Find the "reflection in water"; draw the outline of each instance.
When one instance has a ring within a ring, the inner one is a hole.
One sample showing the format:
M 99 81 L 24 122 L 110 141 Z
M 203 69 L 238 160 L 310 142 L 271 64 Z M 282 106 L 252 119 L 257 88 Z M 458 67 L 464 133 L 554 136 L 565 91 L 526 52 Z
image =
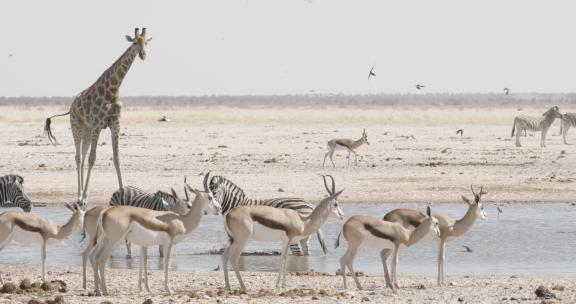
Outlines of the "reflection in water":
M 495 206 L 487 204 L 488 220 L 478 221 L 466 235 L 447 243 L 446 274 L 511 274 L 576 275 L 576 260 L 572 257 L 576 247 L 576 228 L 573 220 L 576 216 L 576 207 L 568 204 L 514 204 L 499 206 L 505 211 L 499 215 Z M 222 216 L 205 216 L 197 231 L 174 247 L 171 269 L 211 271 L 221 264 L 221 255 L 209 255 L 226 244 L 227 237 L 223 229 Z M 306 271 L 311 269 L 324 272 L 333 272 L 340 267 L 339 259 L 347 248 L 345 242 L 337 249 L 331 249 L 327 255 L 323 254 L 316 238 L 310 238 L 311 257 L 288 257 L 288 271 Z M 437 244 L 433 242 L 417 244 L 400 253 L 399 268 L 400 273 L 432 275 L 436 273 Z M 78 231 L 61 245 L 49 245 L 47 267 L 63 265 L 68 266 L 81 266 L 81 253 L 89 240 L 80 242 L 81 237 Z M 0 252 L 0 263 L 20 263 L 40 265 L 40 246 L 18 245 L 12 242 Z M 357 214 L 369 214 L 380 217 L 392 209 L 399 207 L 425 209 L 425 204 L 346 204 L 345 211 L 348 217 Z M 279 271 L 280 256 L 242 256 L 239 265 L 243 271 Z M 373 273 L 381 273 L 381 265 L 378 253 L 369 249 L 362 249 L 355 261 L 355 270 Z M 113 268 L 139 268 L 139 246 L 134 246 L 133 259 L 126 259 L 126 250 L 122 243 L 114 252 L 109 264 Z M 33 213 L 47 216 L 62 224 L 68 220 L 70 212 L 64 207 L 33 208 Z M 459 219 L 468 208 L 463 204 L 436 204 L 433 210 Z M 331 219 L 323 226 L 326 242 L 332 247 L 343 222 Z M 246 252 L 281 250 L 281 243 L 265 243 L 249 242 L 245 249 Z M 156 245 L 149 248 L 149 269 L 163 270 L 163 260 L 159 257 Z M 474 251 L 469 253 L 462 249 L 465 244 Z

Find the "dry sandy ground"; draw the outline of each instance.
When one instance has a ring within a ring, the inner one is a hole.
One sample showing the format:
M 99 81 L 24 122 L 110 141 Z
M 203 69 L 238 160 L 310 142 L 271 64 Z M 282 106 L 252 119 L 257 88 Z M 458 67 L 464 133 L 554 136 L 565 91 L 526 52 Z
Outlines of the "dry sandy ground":
M 342 197 L 342 202 L 458 202 L 461 193 L 468 193 L 470 184 L 483 184 L 488 193 L 485 201 L 500 202 L 547 201 L 562 202 L 573 201 L 576 193 L 574 169 L 576 157 L 573 146 L 561 144 L 558 121 L 552 126 L 546 148 L 540 148 L 538 135 L 521 138 L 525 147 L 516 148 L 510 137 L 511 124 L 515 115 L 522 114 L 538 115 L 543 108 L 478 107 L 472 109 L 452 106 L 382 107 L 325 106 L 309 107 L 136 107 L 126 104 L 123 111 L 121 145 L 121 165 L 125 185 L 133 185 L 152 191 L 174 187 L 181 191 L 184 174 L 195 187 L 201 187 L 201 174 L 209 170 L 228 177 L 253 197 L 298 196 L 317 201 L 326 194 L 319 174 L 331 174 L 336 177 L 337 187 L 346 189 Z M 17 173 L 25 176 L 25 186 L 32 200 L 38 202 L 62 202 L 75 200 L 77 186 L 73 144 L 68 117 L 54 118 L 53 131 L 61 144 L 53 147 L 42 135 L 44 120 L 47 116 L 67 111 L 65 107 L 0 107 L 0 174 Z M 109 133 L 106 129 L 101 136 L 89 191 L 89 202 L 101 204 L 106 203 L 118 185 L 113 164 Z M 370 145 L 359 147 L 359 166 L 347 166 L 346 153 L 340 152 L 335 158 L 337 168 L 321 167 L 327 140 L 336 137 L 359 138 L 364 127 L 367 131 Z M 165 123 L 156 121 L 165 114 L 173 121 Z M 456 129 L 464 129 L 464 137 L 455 134 Z M 576 139 L 569 134 L 569 141 L 576 143 Z
M 63 295 L 65 303 L 100 303 L 107 300 L 113 303 L 142 303 L 149 298 L 155 303 L 182 303 L 189 302 L 216 303 L 294 303 L 295 300 L 316 303 L 358 303 L 362 302 L 383 303 L 554 303 L 576 303 L 576 278 L 534 278 L 519 276 L 447 276 L 450 287 L 440 288 L 434 286 L 434 277 L 399 275 L 399 284 L 403 287 L 395 293 L 388 289 L 383 288 L 383 276 L 369 276 L 359 277 L 365 290 L 359 291 L 352 287 L 352 279 L 348 277 L 349 291 L 342 290 L 342 278 L 334 274 L 316 273 L 312 275 L 287 275 L 287 290 L 276 291 L 273 286 L 277 273 L 243 273 L 243 277 L 249 291 L 247 295 L 237 292 L 223 292 L 223 275 L 221 271 L 207 272 L 186 272 L 176 271 L 171 273 L 170 282 L 175 293 L 171 296 L 163 292 L 163 271 L 151 271 L 150 280 L 151 293 L 139 292 L 137 286 L 137 271 L 111 269 L 106 271 L 109 275 L 109 292 L 113 295 L 106 297 L 95 297 L 82 289 L 81 268 L 60 267 L 56 270 L 49 266 L 48 280 L 62 280 L 67 283 L 68 291 L 64 293 L 39 291 L 19 294 L 0 294 L 0 303 L 12 303 L 27 302 L 33 298 L 41 300 L 52 299 L 57 295 Z M 5 281 L 13 282 L 18 285 L 24 277 L 39 282 L 39 267 L 0 265 L 1 269 L 7 274 Z M 536 297 L 535 290 L 539 285 L 543 285 L 556 295 L 557 299 L 544 302 Z M 231 283 L 233 290 L 238 288 L 237 282 L 233 276 Z M 91 277 L 89 278 L 88 289 L 93 288 Z

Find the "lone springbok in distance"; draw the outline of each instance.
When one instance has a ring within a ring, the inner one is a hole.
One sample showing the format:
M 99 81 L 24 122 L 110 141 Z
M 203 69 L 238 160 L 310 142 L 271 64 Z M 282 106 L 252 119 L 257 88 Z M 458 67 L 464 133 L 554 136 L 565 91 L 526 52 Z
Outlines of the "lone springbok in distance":
M 361 146 L 365 143 L 369 146 L 369 143 L 367 139 L 367 135 L 364 128 L 363 133 L 361 138 L 357 140 L 347 139 L 342 138 L 340 139 L 333 139 L 327 142 L 328 151 L 325 155 L 323 162 L 323 167 L 324 167 L 326 159 L 329 156 L 334 168 L 335 166 L 333 159 L 333 155 L 336 150 L 344 150 L 344 149 L 348 151 L 348 165 L 350 165 L 350 155 L 352 152 L 355 156 L 355 163 L 357 167 L 357 154 L 356 149 Z
M 97 206 L 85 212 L 84 219 L 84 233 L 83 240 L 87 234 L 90 240 L 82 254 L 83 276 L 83 289 L 86 289 L 86 275 L 87 259 L 93 251 L 95 247 L 94 243 L 97 229 L 97 225 L 98 219 L 101 213 L 111 207 L 108 206 Z M 186 198 L 185 200 L 179 199 L 174 189 L 172 189 L 172 195 L 176 198 L 171 211 L 181 215 L 187 214 L 190 210 L 188 205 L 189 201 L 189 196 L 185 187 Z M 163 256 L 163 247 L 159 245 L 159 249 Z M 129 243 L 126 241 L 127 248 Z
M 566 113 L 562 115 L 560 133 L 562 135 L 564 144 L 568 144 L 566 139 L 567 133 L 570 127 L 575 126 L 576 126 L 576 113 Z
M 60 242 L 69 237 L 76 228 L 82 227 L 82 223 L 84 216 L 84 212 L 75 202 L 73 205 L 65 204 L 73 213 L 67 223 L 61 226 L 48 218 L 29 213 L 9 211 L 0 214 L 0 251 L 12 240 L 22 244 L 41 244 L 42 274 L 42 279 L 45 283 L 46 246 L 50 242 Z
M 461 219 L 455 220 L 445 215 L 437 213 L 432 214 L 438 221 L 440 232 L 439 241 L 438 264 L 438 272 L 437 285 L 441 287 L 445 286 L 444 277 L 445 247 L 446 241 L 463 235 L 470 230 L 473 225 L 478 218 L 486 219 L 486 214 L 481 199 L 482 195 L 487 194 L 481 185 L 480 193 L 475 193 L 472 184 L 471 189 L 475 201 L 473 202 L 462 194 L 462 198 L 468 205 L 468 209 L 466 213 Z M 384 220 L 396 222 L 402 224 L 405 228 L 412 227 L 417 228 L 422 221 L 423 215 L 419 214 L 419 211 L 407 209 L 396 209 L 388 213 L 384 216 Z M 390 254 L 382 253 L 386 255 L 382 258 L 386 258 Z
M 168 271 L 170 266 L 172 246 L 194 231 L 199 224 L 204 212 L 216 215 L 220 212 L 221 207 L 216 201 L 210 200 L 198 191 L 186 184 L 187 189 L 195 193 L 194 201 L 190 204 L 190 199 L 187 193 L 186 195 L 190 210 L 186 215 L 180 215 L 170 211 L 157 211 L 131 206 L 114 206 L 104 211 L 98 219 L 97 236 L 94 238 L 97 246 L 89 257 L 94 271 L 95 293 L 101 295 L 100 285 L 104 295 L 108 295 L 105 277 L 105 266 L 113 250 L 121 240 L 125 239 L 141 247 L 141 264 L 137 287 L 142 291 L 142 273 L 146 289 L 149 291 L 147 272 L 147 246 L 162 244 L 164 249 L 164 264 L 165 280 L 164 287 L 166 292 L 172 293 L 168 283 Z
M 230 244 L 224 251 L 222 256 L 225 284 L 225 289 L 230 290 L 230 285 L 228 275 L 228 262 L 231 258 L 232 266 L 240 285 L 241 290 L 246 291 L 246 289 L 238 268 L 238 260 L 247 242 L 251 239 L 264 242 L 282 241 L 282 248 L 281 263 L 276 288 L 285 287 L 286 269 L 286 263 L 289 245 L 316 232 L 325 223 L 330 215 L 343 220 L 343 213 L 339 206 L 338 197 L 344 190 L 336 192 L 334 179 L 329 175 L 332 181 L 331 191 L 326 182 L 326 176 L 323 176 L 324 184 L 329 195 L 320 202 L 308 217 L 303 217 L 297 212 L 293 210 L 266 206 L 241 206 L 233 209 L 227 213 L 224 223 L 225 229 L 230 239 Z
M 415 230 L 410 230 L 397 223 L 389 222 L 372 216 L 360 215 L 353 216 L 346 221 L 337 240 L 336 247 L 339 246 L 340 237 L 344 237 L 348 244 L 347 250 L 340 260 L 344 285 L 344 289 L 347 289 L 346 268 L 350 271 L 358 289 L 362 288 L 353 268 L 353 262 L 360 247 L 364 246 L 378 249 L 382 251 L 394 249 L 394 256 L 392 262 L 392 284 L 390 278 L 385 258 L 381 255 L 385 276 L 387 286 L 393 289 L 396 285 L 397 269 L 399 251 L 402 246 L 408 247 L 416 243 L 431 233 L 439 235 L 438 222 L 436 218 L 432 216 L 430 206 L 428 206 L 426 215 L 421 224 Z
M 521 147 L 520 140 L 520 135 L 523 130 L 526 134 L 526 130 L 527 131 L 541 132 L 541 137 L 540 146 L 545 148 L 545 141 L 548 130 L 556 118 L 562 118 L 562 115 L 559 111 L 559 106 L 555 106 L 550 108 L 550 109 L 543 113 L 541 117 L 525 116 L 515 116 L 511 136 L 514 136 L 516 130 L 516 139 L 515 143 L 517 147 Z

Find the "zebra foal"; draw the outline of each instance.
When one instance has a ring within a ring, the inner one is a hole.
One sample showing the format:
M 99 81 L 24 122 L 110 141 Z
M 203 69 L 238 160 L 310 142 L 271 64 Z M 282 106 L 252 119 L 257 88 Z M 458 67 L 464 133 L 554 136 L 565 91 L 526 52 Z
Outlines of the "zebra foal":
M 520 135 L 522 131 L 527 132 L 525 131 L 541 132 L 541 137 L 540 146 L 545 148 L 545 141 L 547 132 L 550 127 L 556 118 L 562 118 L 562 115 L 559 111 L 559 106 L 555 106 L 550 108 L 550 109 L 543 113 L 541 117 L 525 116 L 515 116 L 511 136 L 514 136 L 516 132 L 516 139 L 515 143 L 517 147 L 521 147 L 520 140 Z
M 0 177 L 0 207 L 18 207 L 22 209 L 26 212 L 31 212 L 31 202 L 30 200 L 24 191 L 22 184 L 24 180 L 20 175 L 11 174 Z
M 110 200 L 110 206 L 117 206 L 124 205 L 144 208 L 159 211 L 171 211 L 183 215 L 187 213 L 188 209 L 186 205 L 178 196 L 175 190 L 171 187 L 171 194 L 163 191 L 158 191 L 152 194 L 144 191 L 136 187 L 130 186 L 125 187 L 121 188 L 114 192 Z M 132 257 L 130 244 L 126 239 L 127 255 L 128 257 Z M 160 245 L 159 251 L 161 258 L 163 255 L 163 251 Z M 186 195 L 188 191 L 185 189 Z
M 310 216 L 315 208 L 311 203 L 301 198 L 285 198 L 257 199 L 249 198 L 242 189 L 229 180 L 222 176 L 213 176 L 209 179 L 210 171 L 205 175 L 203 183 L 205 190 L 208 194 L 211 200 L 216 200 L 222 207 L 222 215 L 224 216 L 232 209 L 241 206 L 261 205 L 270 207 L 291 209 L 299 213 L 302 217 L 306 217 Z M 289 245 L 293 255 L 309 255 L 308 244 L 309 236 L 300 241 L 301 249 L 297 243 Z M 317 230 L 317 237 L 324 253 L 327 253 L 327 248 L 321 230 Z

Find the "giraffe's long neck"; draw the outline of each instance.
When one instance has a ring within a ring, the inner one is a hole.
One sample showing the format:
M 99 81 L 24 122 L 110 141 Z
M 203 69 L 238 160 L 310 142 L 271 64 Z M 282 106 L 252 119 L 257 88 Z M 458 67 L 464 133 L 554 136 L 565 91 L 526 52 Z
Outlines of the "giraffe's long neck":
M 115 63 L 102 74 L 95 84 L 97 86 L 104 86 L 110 94 L 117 95 L 117 93 L 123 80 L 135 59 L 137 52 L 138 46 L 135 44 L 133 44 L 117 59 Z

